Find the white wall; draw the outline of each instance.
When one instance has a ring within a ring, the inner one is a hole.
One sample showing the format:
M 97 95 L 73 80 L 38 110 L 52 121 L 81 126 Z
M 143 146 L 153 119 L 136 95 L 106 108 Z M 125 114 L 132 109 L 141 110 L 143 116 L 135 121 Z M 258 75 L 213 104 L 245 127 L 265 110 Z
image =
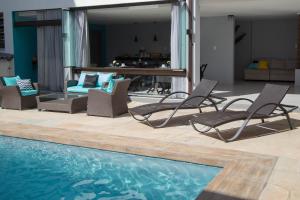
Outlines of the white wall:
M 265 57 L 270 58 L 288 59 L 291 58 L 295 59 L 297 55 L 297 50 L 295 45 L 297 44 L 298 24 L 297 19 L 275 19 L 273 20 L 260 20 L 252 22 L 252 56 L 254 59 L 265 58 Z
M 293 59 L 297 58 L 297 31 L 298 24 L 297 19 L 263 19 L 259 20 L 257 19 L 255 20 L 238 20 L 236 23 L 241 26 L 238 33 L 243 33 L 243 32 L 247 34 L 245 38 L 241 42 L 236 45 L 235 56 L 236 65 L 235 68 L 235 78 L 239 80 L 243 79 L 244 74 L 244 70 L 253 60 L 257 60 L 263 58 Z
M 19 0 L 0 0 L 0 12 L 4 13 L 5 38 L 5 49 L 0 49 L 0 53 L 1 52 L 13 53 L 13 40 L 12 17 L 12 11 L 36 10 L 42 9 L 65 8 L 75 7 L 94 6 L 99 5 L 120 4 L 124 3 L 145 2 L 154 2 L 157 0 L 25 0 L 27 1 Z
M 130 24 L 123 24 L 119 25 L 117 24 L 111 25 L 107 25 L 106 28 L 107 49 L 106 52 L 107 56 L 106 60 L 111 63 L 116 56 L 120 56 L 125 54 L 134 55 L 138 53 L 140 49 L 144 49 L 148 52 L 170 54 L 170 40 L 171 22 L 158 22 L 156 23 L 152 23 Z M 154 43 L 153 38 L 156 33 L 158 41 Z M 134 42 L 135 34 L 138 38 L 138 42 Z
M 234 84 L 234 30 L 235 22 L 234 18 L 230 18 L 226 17 L 218 17 L 200 18 L 200 35 L 201 53 L 200 58 L 202 64 L 209 64 L 205 73 L 205 78 L 217 80 L 221 83 L 228 84 Z

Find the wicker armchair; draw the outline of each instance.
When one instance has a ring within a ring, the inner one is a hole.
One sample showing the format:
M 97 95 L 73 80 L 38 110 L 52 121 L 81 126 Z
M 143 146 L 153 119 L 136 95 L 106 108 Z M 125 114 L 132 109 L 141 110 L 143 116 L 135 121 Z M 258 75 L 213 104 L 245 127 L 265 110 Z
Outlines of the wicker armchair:
M 104 92 L 100 90 L 89 90 L 88 97 L 87 114 L 93 116 L 114 117 L 124 114 L 128 112 L 127 99 L 128 101 L 128 88 L 130 84 L 130 81 L 131 80 L 128 79 L 124 80 L 116 81 L 116 84 L 112 93 L 111 94 Z
M 36 108 L 37 105 L 36 98 L 37 95 L 23 96 L 22 97 L 21 92 L 18 86 L 6 86 L 4 82 L 2 77 L 0 77 L 0 95 L 2 100 L 1 103 L 1 107 L 4 109 L 10 109 L 21 110 L 25 109 Z M 33 83 L 33 85 L 34 89 L 39 91 L 39 88 L 37 83 Z

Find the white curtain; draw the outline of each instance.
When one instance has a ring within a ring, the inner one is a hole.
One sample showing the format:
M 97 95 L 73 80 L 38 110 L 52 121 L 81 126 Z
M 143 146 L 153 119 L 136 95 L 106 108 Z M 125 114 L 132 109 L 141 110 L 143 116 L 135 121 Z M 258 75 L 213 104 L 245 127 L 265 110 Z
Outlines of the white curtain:
M 186 65 L 186 63 L 185 59 L 186 55 L 184 55 L 186 52 L 185 41 L 185 17 L 183 16 L 185 13 L 185 4 L 182 2 L 177 2 L 172 4 L 171 19 L 171 68 L 174 69 L 184 69 Z M 175 91 L 186 91 L 187 87 L 187 81 L 185 77 L 173 77 L 172 80 L 172 90 Z M 184 95 L 177 95 L 177 97 L 184 97 Z
M 63 54 L 62 43 L 62 30 L 61 26 L 41 26 L 37 28 L 37 39 L 38 61 L 38 81 L 42 88 L 52 91 L 63 91 L 64 79 Z M 44 11 L 38 11 L 38 20 L 52 20 L 61 19 L 61 10 L 48 10 Z
M 80 67 L 88 67 L 90 64 L 90 50 L 89 31 L 88 24 L 87 11 L 83 10 L 77 10 L 79 11 L 74 11 L 73 15 L 74 25 L 73 27 L 74 39 L 75 66 Z

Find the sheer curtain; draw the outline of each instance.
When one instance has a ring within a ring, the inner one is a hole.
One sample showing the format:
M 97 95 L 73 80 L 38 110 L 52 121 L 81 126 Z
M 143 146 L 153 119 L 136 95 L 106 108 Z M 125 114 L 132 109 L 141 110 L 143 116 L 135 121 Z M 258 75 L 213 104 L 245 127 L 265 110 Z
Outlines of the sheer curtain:
M 62 43 L 62 26 L 41 26 L 37 28 L 37 33 L 38 67 L 38 81 L 41 86 L 46 89 L 52 91 L 63 91 L 64 79 L 63 54 Z M 44 11 L 38 11 L 38 20 L 52 20 L 61 19 L 61 10 L 48 10 Z
M 75 61 L 75 66 L 80 67 L 88 67 L 90 64 L 90 50 L 89 31 L 88 24 L 87 11 L 85 10 L 77 10 L 79 11 L 74 11 L 73 16 L 73 20 L 74 24 L 73 28 L 74 38 L 74 51 L 75 57 L 74 55 Z
M 185 3 L 180 1 L 172 4 L 171 19 L 171 68 L 174 69 L 185 69 L 186 67 L 186 10 Z M 172 90 L 175 91 L 186 91 L 187 87 L 187 81 L 185 77 L 173 77 L 172 80 Z M 185 96 L 180 94 L 175 97 L 183 97 Z

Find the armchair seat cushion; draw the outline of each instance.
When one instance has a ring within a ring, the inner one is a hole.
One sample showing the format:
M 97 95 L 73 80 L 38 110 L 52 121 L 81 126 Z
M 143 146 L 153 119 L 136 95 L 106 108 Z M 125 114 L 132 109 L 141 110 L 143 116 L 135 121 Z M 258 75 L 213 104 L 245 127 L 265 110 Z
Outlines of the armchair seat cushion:
M 76 93 L 83 93 L 88 94 L 89 89 L 96 89 L 100 90 L 102 89 L 101 87 L 89 88 L 84 88 L 81 86 L 71 86 L 73 87 L 68 87 L 67 90 L 67 92 Z
M 38 94 L 38 90 L 21 90 L 21 94 L 22 96 L 26 96 L 37 95 Z

